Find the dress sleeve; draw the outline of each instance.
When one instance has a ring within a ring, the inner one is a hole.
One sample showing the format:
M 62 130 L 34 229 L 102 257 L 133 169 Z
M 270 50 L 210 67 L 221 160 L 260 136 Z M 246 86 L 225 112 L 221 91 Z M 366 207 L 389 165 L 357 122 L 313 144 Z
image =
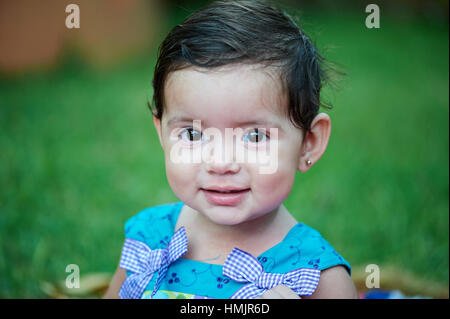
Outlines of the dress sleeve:
M 318 269 L 323 270 L 339 265 L 344 266 L 350 276 L 351 274 L 351 267 L 348 261 L 347 262 L 323 236 L 316 230 L 305 225 L 304 224 L 304 228 L 308 235 L 308 239 L 304 246 L 306 250 L 311 250 L 306 254 L 310 256 L 307 261 L 308 265 Z
M 299 223 L 292 235 L 283 247 L 284 248 L 281 252 L 285 252 L 286 256 L 286 260 L 293 260 L 292 265 L 299 268 L 303 267 L 324 270 L 328 268 L 340 265 L 344 266 L 349 274 L 351 274 L 351 266 L 335 249 L 328 241 L 326 241 L 318 231 L 304 224 Z
M 182 203 L 177 203 L 173 204 L 166 204 L 147 208 L 127 220 L 124 227 L 125 233 L 125 238 L 132 239 L 146 243 L 151 249 L 157 249 L 166 247 L 170 239 L 174 232 L 175 225 L 180 210 L 182 206 Z

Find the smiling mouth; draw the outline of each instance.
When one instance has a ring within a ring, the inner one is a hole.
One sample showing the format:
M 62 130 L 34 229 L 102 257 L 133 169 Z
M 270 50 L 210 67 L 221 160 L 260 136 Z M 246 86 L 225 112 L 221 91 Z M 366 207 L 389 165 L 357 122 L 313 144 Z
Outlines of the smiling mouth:
M 234 206 L 239 204 L 245 197 L 250 190 L 250 188 L 242 189 L 209 189 L 201 188 L 201 190 L 205 196 L 208 201 L 209 202 L 214 205 L 225 206 Z
M 249 190 L 249 188 L 243 189 L 208 189 L 202 188 L 202 190 L 210 192 L 212 192 L 224 194 L 229 194 L 236 193 L 245 192 Z

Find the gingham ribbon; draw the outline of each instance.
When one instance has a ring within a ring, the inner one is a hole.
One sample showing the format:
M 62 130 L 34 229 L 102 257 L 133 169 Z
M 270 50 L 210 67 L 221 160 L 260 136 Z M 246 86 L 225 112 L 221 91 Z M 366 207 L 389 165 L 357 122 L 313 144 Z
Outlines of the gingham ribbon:
M 119 296 L 124 299 L 135 299 L 139 298 L 151 280 L 155 272 L 158 271 L 158 276 L 151 297 L 157 292 L 166 275 L 169 265 L 175 261 L 187 252 L 187 239 L 184 227 L 181 227 L 172 237 L 166 248 L 153 250 L 143 242 L 131 239 L 126 239 L 122 251 L 120 263 L 120 268 L 128 270 L 132 272 L 125 280 L 119 292 Z
M 304 296 L 311 295 L 315 290 L 319 281 L 320 275 L 320 270 L 312 268 L 300 268 L 283 274 L 273 273 L 266 273 L 258 260 L 250 254 L 235 247 L 226 260 L 223 269 L 223 274 L 237 282 L 249 282 L 230 297 L 232 299 L 247 299 L 254 298 L 263 294 L 267 290 L 281 284 L 286 286 L 293 290 L 297 295 Z

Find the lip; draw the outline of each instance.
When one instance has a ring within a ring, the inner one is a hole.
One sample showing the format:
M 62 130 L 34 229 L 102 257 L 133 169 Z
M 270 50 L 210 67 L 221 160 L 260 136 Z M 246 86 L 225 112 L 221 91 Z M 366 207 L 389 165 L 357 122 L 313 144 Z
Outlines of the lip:
M 201 188 L 201 190 L 205 196 L 208 201 L 209 202 L 214 205 L 227 206 L 235 206 L 239 204 L 246 196 L 250 189 L 250 188 L 225 187 L 224 187 L 210 187 L 206 188 Z

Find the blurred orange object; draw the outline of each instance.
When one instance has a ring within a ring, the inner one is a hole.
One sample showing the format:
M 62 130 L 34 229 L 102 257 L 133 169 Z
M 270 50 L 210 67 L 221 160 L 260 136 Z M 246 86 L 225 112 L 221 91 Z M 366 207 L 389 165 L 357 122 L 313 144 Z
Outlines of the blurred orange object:
M 159 1 L 131 0 L 98 0 L 94 1 L 84 0 L 72 1 L 68 0 L 62 1 L 45 0 L 41 1 L 25 0 L 1 0 L 0 5 L 0 72 L 7 73 L 19 73 L 31 68 L 46 68 L 54 64 L 61 55 L 64 49 L 69 48 L 78 50 L 90 65 L 102 67 L 113 64 L 130 54 L 134 54 L 149 48 L 155 42 L 155 35 L 159 32 L 164 10 Z M 80 9 L 80 29 L 68 29 L 64 23 L 68 14 L 64 9 L 71 3 L 77 4 Z

